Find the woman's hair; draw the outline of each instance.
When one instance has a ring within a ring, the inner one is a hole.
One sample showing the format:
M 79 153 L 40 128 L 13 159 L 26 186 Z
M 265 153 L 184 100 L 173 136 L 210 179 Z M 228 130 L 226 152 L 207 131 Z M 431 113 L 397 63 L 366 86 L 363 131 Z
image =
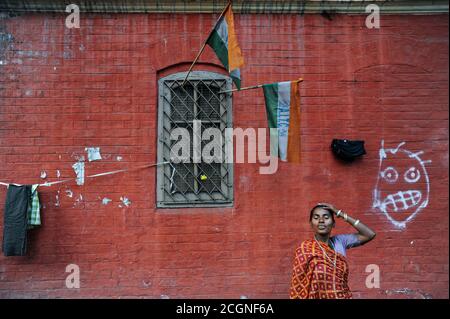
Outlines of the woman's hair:
M 321 208 L 326 210 L 330 213 L 333 223 L 335 222 L 334 216 L 334 212 L 331 209 L 324 205 L 317 205 L 313 207 L 310 212 L 310 216 L 309 221 L 311 222 L 313 215 L 314 212 L 317 208 Z

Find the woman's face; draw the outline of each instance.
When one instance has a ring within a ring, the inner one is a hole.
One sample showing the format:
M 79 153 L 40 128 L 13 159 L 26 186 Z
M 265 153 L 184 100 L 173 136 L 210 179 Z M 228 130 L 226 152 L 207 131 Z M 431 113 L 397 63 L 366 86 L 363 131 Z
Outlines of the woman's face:
M 325 235 L 330 233 L 334 225 L 334 224 L 331 213 L 329 211 L 322 208 L 316 208 L 313 213 L 312 215 L 311 224 L 313 231 L 317 234 L 321 235 Z

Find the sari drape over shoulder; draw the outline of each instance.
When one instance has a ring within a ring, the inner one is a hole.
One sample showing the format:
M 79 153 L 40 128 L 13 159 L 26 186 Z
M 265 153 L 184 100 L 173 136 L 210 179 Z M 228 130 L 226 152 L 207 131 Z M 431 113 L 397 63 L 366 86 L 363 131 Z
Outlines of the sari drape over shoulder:
M 348 285 L 348 265 L 345 257 L 332 249 L 325 243 L 312 240 L 305 240 L 296 250 L 295 254 L 290 293 L 290 299 L 351 299 L 352 295 Z

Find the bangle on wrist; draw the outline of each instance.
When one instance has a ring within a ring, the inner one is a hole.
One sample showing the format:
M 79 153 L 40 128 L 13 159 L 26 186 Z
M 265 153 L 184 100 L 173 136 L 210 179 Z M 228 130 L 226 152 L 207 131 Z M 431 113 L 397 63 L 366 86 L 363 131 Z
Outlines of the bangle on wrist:
M 345 212 L 343 217 L 345 221 L 348 221 L 348 217 L 347 212 L 346 214 Z
M 340 210 L 339 209 L 336 213 L 336 216 L 339 217 L 340 217 L 342 211 Z
M 355 227 L 361 222 L 359 221 L 361 220 L 357 219 L 354 224 L 353 226 Z

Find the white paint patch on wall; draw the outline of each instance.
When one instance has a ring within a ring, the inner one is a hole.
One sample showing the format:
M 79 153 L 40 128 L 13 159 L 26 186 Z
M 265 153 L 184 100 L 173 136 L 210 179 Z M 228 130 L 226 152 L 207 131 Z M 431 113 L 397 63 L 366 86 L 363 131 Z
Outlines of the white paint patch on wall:
M 46 171 L 42 171 L 40 175 L 41 178 L 44 179 L 48 176 L 47 175 Z
M 82 194 L 79 194 L 75 201 L 73 208 L 74 207 L 75 207 L 82 203 L 83 199 L 83 198 Z
M 66 196 L 68 196 L 70 198 L 74 197 L 73 196 L 73 192 L 70 190 L 66 190 L 65 193 L 66 191 Z
M 103 197 L 102 204 L 105 205 L 106 205 L 113 200 L 110 199 L 105 197 L 104 199 Z
M 125 205 L 127 207 L 129 207 L 131 205 L 131 201 L 126 197 L 120 197 L 120 199 L 124 206 Z M 122 207 L 120 204 L 119 207 Z
M 57 192 L 55 206 L 58 207 L 60 206 L 60 202 L 59 197 L 60 193 L 59 189 Z
M 77 185 L 84 185 L 84 180 L 85 166 L 84 162 L 80 161 L 72 165 L 72 166 L 77 176 L 77 177 L 76 181 Z
M 86 147 L 85 150 L 86 151 L 88 156 L 88 160 L 89 162 L 97 160 L 101 160 L 102 158 L 100 152 L 100 148 L 98 147 Z
M 118 161 L 122 161 L 123 160 L 122 156 L 117 156 L 116 159 Z

